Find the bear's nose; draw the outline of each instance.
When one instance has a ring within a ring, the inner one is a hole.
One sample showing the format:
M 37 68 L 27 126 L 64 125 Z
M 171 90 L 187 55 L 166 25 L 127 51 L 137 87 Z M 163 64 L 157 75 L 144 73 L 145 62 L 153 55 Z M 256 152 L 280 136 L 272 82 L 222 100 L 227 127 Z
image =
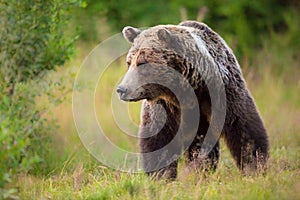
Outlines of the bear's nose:
M 127 92 L 127 89 L 121 86 L 118 86 L 116 92 L 117 90 L 117 94 L 118 92 L 120 96 L 121 96 Z

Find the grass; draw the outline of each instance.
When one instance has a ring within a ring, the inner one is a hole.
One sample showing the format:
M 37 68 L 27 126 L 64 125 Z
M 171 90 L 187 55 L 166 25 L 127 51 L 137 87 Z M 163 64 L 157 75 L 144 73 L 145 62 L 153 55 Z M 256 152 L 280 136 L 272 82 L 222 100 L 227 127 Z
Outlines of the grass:
M 252 177 L 243 177 L 236 169 L 228 155 L 222 155 L 222 159 L 218 170 L 213 174 L 206 175 L 200 174 L 191 174 L 183 179 L 172 182 L 158 181 L 154 181 L 142 174 L 130 174 L 117 172 L 97 165 L 87 170 L 82 163 L 78 164 L 76 168 L 71 172 L 42 179 L 29 176 L 19 177 L 18 184 L 20 188 L 20 195 L 21 199 L 120 199 L 221 199 L 299 199 L 299 193 L 296 192 L 299 185 L 299 160 L 297 163 L 291 162 L 297 159 L 297 154 L 291 155 L 287 160 L 284 156 L 290 152 L 286 149 L 280 149 L 280 156 L 275 158 L 271 158 L 269 163 L 270 167 L 265 175 L 259 175 Z M 271 155 L 279 153 L 272 150 Z
M 222 142 L 221 159 L 217 171 L 212 174 L 190 174 L 173 182 L 154 181 L 142 174 L 135 174 L 123 173 L 109 169 L 102 165 L 91 157 L 81 144 L 76 132 L 72 116 L 71 103 L 70 99 L 53 110 L 55 117 L 61 126 L 58 133 L 53 135 L 54 141 L 53 151 L 60 151 L 59 156 L 50 159 L 57 164 L 53 171 L 46 176 L 34 176 L 26 174 L 21 175 L 13 183 L 18 189 L 18 195 L 20 199 L 300 199 L 300 194 L 298 190 L 300 186 L 300 98 L 299 93 L 300 89 L 299 62 L 295 60 L 288 60 L 287 62 L 290 68 L 280 75 L 275 75 L 272 70 L 276 64 L 272 60 L 272 56 L 265 60 L 263 52 L 253 64 L 261 67 L 255 69 L 247 63 L 242 63 L 245 78 L 259 108 L 267 129 L 270 141 L 270 158 L 267 173 L 246 177 L 241 175 L 234 164 L 227 148 Z M 115 84 L 126 71 L 124 61 L 113 63 L 103 78 L 102 83 L 98 86 L 96 94 L 96 102 L 97 116 L 111 140 L 129 150 L 136 148 L 136 142 L 129 139 L 114 123 L 111 110 L 110 95 L 113 91 Z M 69 70 L 74 71 L 80 64 L 89 48 L 81 46 L 81 50 L 76 59 L 69 63 Z M 136 124 L 139 120 L 139 103 L 129 105 L 130 115 Z M 66 71 L 59 71 L 53 76 L 64 76 Z M 185 163 L 181 162 L 179 168 L 183 168 Z

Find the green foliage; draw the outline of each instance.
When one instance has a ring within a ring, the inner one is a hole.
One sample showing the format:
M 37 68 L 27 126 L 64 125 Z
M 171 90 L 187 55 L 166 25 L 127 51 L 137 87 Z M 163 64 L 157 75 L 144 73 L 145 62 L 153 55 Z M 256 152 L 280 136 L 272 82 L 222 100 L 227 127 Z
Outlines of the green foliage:
M 5 183 L 10 181 L 11 175 L 20 172 L 27 172 L 33 168 L 34 164 L 39 163 L 42 159 L 42 152 L 44 149 L 43 145 L 46 145 L 46 139 L 47 137 L 43 131 L 44 124 L 45 120 L 41 118 L 40 111 L 35 104 L 34 99 L 39 92 L 35 93 L 29 85 L 21 83 L 17 83 L 15 89 L 15 94 L 12 96 L 8 96 L 5 92 L 5 86 L 1 83 L 0 94 L 0 102 L 1 100 L 0 109 L 0 134 L 1 132 L 0 140 L 1 144 L 0 149 L 0 157 L 1 161 L 0 168 L 0 186 L 3 187 Z M 3 83 L 3 80 L 0 81 Z
M 45 115 L 51 105 L 55 105 L 60 102 L 54 96 L 54 92 L 64 92 L 64 87 L 47 80 L 44 78 L 48 71 L 55 70 L 57 66 L 63 65 L 66 60 L 69 59 L 73 51 L 73 44 L 76 38 L 75 36 L 69 36 L 66 31 L 67 24 L 69 20 L 71 7 L 80 4 L 74 0 L 63 1 L 59 0 L 54 0 L 50 1 L 46 0 L 26 0 L 22 1 L 16 0 L 1 0 L 0 5 L 0 114 L 0 188 L 4 187 L 13 179 L 15 174 L 31 172 L 44 172 L 48 169 L 47 157 L 49 156 L 50 132 L 54 132 L 56 125 L 52 121 L 46 120 Z M 0 189 L 0 200 L 6 194 L 10 195 L 13 190 Z M 49 103 L 45 105 L 39 105 L 39 100 Z
M 17 0 L 2 0 L 0 3 L 0 44 L 1 48 L 0 57 L 0 69 L 5 79 L 6 83 L 13 87 L 15 83 L 26 81 L 36 78 L 41 78 L 46 71 L 53 70 L 57 66 L 63 65 L 65 61 L 69 58 L 73 49 L 72 45 L 74 41 L 75 37 L 66 37 L 65 32 L 69 16 L 70 5 L 76 4 L 74 0 L 64 1 L 57 0 L 53 1 L 41 0 L 38 1 L 28 0 L 21 1 Z
M 207 15 L 204 21 L 211 25 L 215 30 L 225 37 L 225 38 L 235 49 L 235 53 L 239 56 L 245 56 L 250 57 L 256 55 L 256 50 L 262 47 L 264 40 L 268 39 L 272 33 L 283 35 L 283 34 L 287 34 L 300 24 L 296 22 L 292 24 L 284 16 L 290 14 L 293 9 L 300 8 L 300 4 L 295 1 L 285 1 L 285 2 L 269 0 L 254 1 L 244 0 L 216 1 L 203 0 L 204 4 L 209 9 Z M 295 12 L 292 12 L 293 18 L 299 18 L 299 14 Z M 295 43 L 293 46 L 297 46 Z
M 159 24 L 178 24 L 180 21 L 188 19 L 204 21 L 206 23 L 223 36 L 234 50 L 238 57 L 246 56 L 247 57 L 254 55 L 257 49 L 263 46 L 263 40 L 269 37 L 273 33 L 281 35 L 290 32 L 294 32 L 300 24 L 295 20 L 299 18 L 299 14 L 295 11 L 300 9 L 300 3 L 296 0 L 283 1 L 279 0 L 256 0 L 230 0 L 226 1 L 220 0 L 196 0 L 188 1 L 184 0 L 166 1 L 157 1 L 147 0 L 143 1 L 135 0 L 123 0 L 119 1 L 115 0 L 86 0 L 87 4 L 86 10 L 78 13 L 81 17 L 87 15 L 90 20 L 83 26 L 84 40 L 92 36 L 95 38 L 97 24 L 93 23 L 94 16 L 105 17 L 113 32 L 120 32 L 124 26 L 130 25 L 137 27 L 148 27 Z M 291 44 L 299 50 L 299 37 L 296 38 L 297 44 Z M 102 24 L 98 24 L 101 29 Z M 290 22 L 294 19 L 293 23 Z

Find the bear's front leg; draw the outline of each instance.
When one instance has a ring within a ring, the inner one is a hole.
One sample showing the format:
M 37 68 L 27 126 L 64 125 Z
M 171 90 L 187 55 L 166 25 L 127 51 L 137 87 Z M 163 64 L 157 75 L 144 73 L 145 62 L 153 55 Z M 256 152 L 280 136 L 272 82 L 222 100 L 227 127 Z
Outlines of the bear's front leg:
M 177 175 L 177 167 L 178 159 L 172 155 L 172 151 L 168 148 L 164 148 L 169 142 L 173 138 L 167 137 L 168 132 L 164 128 L 164 132 L 161 132 L 156 135 L 149 138 L 141 138 L 140 145 L 142 153 L 142 162 L 144 171 L 149 175 L 156 179 L 162 179 L 160 178 L 171 179 L 175 179 Z
M 160 100 L 155 102 L 144 102 L 142 109 L 141 122 L 139 133 L 140 137 L 140 145 L 142 156 L 142 162 L 144 171 L 149 175 L 157 179 L 165 178 L 168 179 L 175 179 L 177 175 L 177 161 L 179 156 L 175 155 L 172 149 L 176 148 L 177 146 L 169 148 L 168 144 L 172 141 L 178 130 L 178 117 L 176 114 L 175 108 L 170 108 L 170 105 L 166 104 L 163 100 Z
M 201 145 L 200 140 L 194 139 L 197 140 L 193 142 L 189 149 L 188 156 L 188 162 L 189 160 L 188 167 L 189 169 L 195 171 L 200 171 L 198 172 L 205 171 L 215 171 L 217 167 L 220 155 L 220 148 L 219 141 L 216 142 L 216 143 L 207 155 L 202 155 L 206 152 L 201 152 Z
M 146 174 L 153 178 L 157 180 L 163 179 L 170 180 L 175 180 L 177 176 L 177 170 L 178 160 L 173 161 L 170 165 L 154 171 L 149 171 L 154 167 L 156 166 L 152 166 L 153 163 L 160 162 L 156 159 L 151 159 L 143 158 L 143 165 L 144 169 L 146 172 Z

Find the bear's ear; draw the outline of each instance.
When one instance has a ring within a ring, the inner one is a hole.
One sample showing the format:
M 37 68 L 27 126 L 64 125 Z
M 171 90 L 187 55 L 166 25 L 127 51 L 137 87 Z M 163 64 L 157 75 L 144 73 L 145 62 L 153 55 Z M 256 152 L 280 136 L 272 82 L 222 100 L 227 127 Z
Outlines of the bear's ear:
M 159 30 L 158 30 L 157 34 L 159 39 L 168 43 L 171 43 L 173 41 L 173 37 L 171 33 L 167 29 L 163 28 Z
M 128 42 L 133 43 L 134 40 L 141 32 L 142 31 L 136 28 L 134 28 L 130 26 L 125 26 L 127 27 L 124 27 L 122 32 L 124 37 Z

